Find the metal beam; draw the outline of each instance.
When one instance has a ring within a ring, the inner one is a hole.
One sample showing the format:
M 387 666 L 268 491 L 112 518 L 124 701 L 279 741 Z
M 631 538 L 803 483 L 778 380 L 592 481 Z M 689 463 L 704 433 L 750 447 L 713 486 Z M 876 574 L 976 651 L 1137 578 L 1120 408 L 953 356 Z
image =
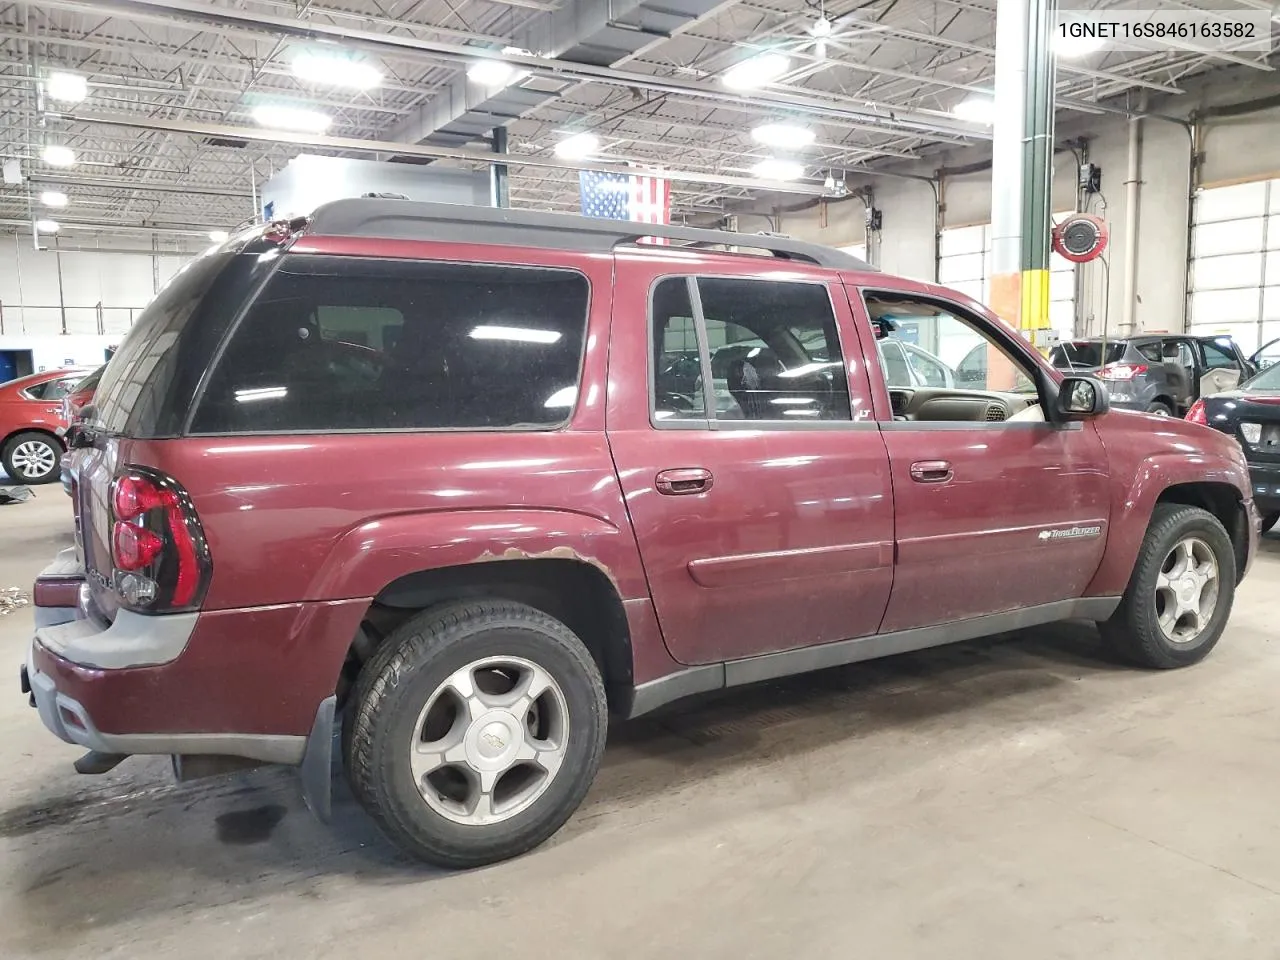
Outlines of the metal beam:
M 777 91 L 745 95 L 698 81 L 636 73 L 592 65 L 515 54 L 507 55 L 481 48 L 370 32 L 261 14 L 252 14 L 185 0 L 42 0 L 42 6 L 170 23 L 176 19 L 218 26 L 232 26 L 254 33 L 290 37 L 311 42 L 342 41 L 349 46 L 381 53 L 395 52 L 465 65 L 485 60 L 501 61 L 544 78 L 592 82 L 630 88 L 646 89 L 679 97 L 720 103 L 755 106 L 765 110 L 783 109 L 798 113 L 857 121 L 884 129 L 912 129 L 927 133 L 945 133 L 973 139 L 988 139 L 988 134 L 980 127 L 950 118 L 947 113 Z
M 500 163 L 512 166 L 525 166 L 574 171 L 587 170 L 614 172 L 623 169 L 615 164 L 569 162 L 509 153 L 500 156 L 480 149 L 460 147 L 447 147 L 314 135 L 260 128 L 146 117 L 137 115 L 107 115 L 75 112 L 49 115 L 73 122 L 186 134 L 197 137 L 222 137 L 314 147 L 329 150 L 384 155 L 404 155 L 456 160 L 486 165 Z M 815 183 L 770 181 L 753 178 L 711 174 L 692 171 L 663 169 L 654 173 L 675 182 L 698 183 L 743 187 L 751 189 L 819 196 L 823 194 L 823 187 Z

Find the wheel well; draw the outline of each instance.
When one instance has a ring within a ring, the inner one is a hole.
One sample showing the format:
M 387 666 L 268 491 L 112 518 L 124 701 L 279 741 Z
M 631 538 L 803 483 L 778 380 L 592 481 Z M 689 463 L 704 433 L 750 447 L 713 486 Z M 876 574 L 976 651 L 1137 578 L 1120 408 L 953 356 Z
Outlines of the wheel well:
M 485 562 L 414 572 L 392 581 L 375 597 L 359 633 L 349 649 L 339 690 L 339 699 L 381 641 L 401 623 L 424 609 L 457 599 L 482 598 L 504 599 L 527 604 L 561 621 L 585 643 L 600 669 L 611 707 L 624 706 L 633 683 L 630 637 L 622 601 L 606 573 L 589 563 L 572 559 L 549 558 Z
M 1215 516 L 1223 525 L 1231 539 L 1236 553 L 1237 578 L 1242 578 L 1248 544 L 1248 526 L 1249 520 L 1243 507 L 1239 491 L 1231 485 L 1211 482 L 1193 482 L 1174 485 L 1165 489 L 1160 495 L 1157 502 L 1182 504 L 1202 508 Z
M 1159 395 L 1154 397 L 1152 402 L 1160 403 L 1168 407 L 1171 411 L 1176 412 L 1178 408 L 1178 406 L 1171 397 L 1163 395 Z

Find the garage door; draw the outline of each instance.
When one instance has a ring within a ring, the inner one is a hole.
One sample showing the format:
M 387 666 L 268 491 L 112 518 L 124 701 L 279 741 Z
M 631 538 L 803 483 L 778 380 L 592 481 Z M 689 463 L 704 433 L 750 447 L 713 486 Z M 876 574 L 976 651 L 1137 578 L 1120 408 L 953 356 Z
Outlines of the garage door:
M 991 249 L 991 226 L 987 224 L 947 228 L 941 232 L 939 267 L 939 282 L 961 292 L 986 305 L 990 306 Z M 1075 265 L 1055 254 L 1051 254 L 1050 269 L 1050 327 L 1067 335 L 1075 335 Z
M 1189 333 L 1232 336 L 1248 354 L 1261 344 L 1280 336 L 1280 179 L 1202 189 L 1197 197 L 1193 232 L 1190 286 Z

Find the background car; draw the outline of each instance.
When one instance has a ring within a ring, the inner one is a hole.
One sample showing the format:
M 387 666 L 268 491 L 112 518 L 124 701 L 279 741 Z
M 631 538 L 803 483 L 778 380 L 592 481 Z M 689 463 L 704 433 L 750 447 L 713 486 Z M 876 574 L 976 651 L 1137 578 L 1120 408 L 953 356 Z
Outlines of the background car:
M 13 483 L 40 484 L 58 480 L 60 460 L 65 448 L 60 435 L 67 425 L 63 415 L 62 401 L 85 377 L 89 370 L 68 368 L 34 374 L 0 385 L 0 465 Z
M 1262 531 L 1270 530 L 1280 519 L 1280 365 L 1273 364 L 1235 390 L 1217 394 L 1197 400 L 1187 415 L 1186 420 L 1206 425 L 1235 437 L 1243 449 L 1249 466 L 1255 503 L 1262 518 Z
M 1049 355 L 1050 362 L 1060 370 L 1095 375 L 1107 385 L 1112 406 L 1167 415 L 1184 415 L 1198 398 L 1233 389 L 1257 371 L 1230 337 L 1196 337 L 1178 334 L 1149 334 L 1118 339 L 1082 339 L 1062 342 L 1052 348 Z
M 62 399 L 62 413 L 66 426 L 59 433 L 66 445 L 70 443 L 68 433 L 79 418 L 82 411 L 92 400 L 99 382 L 106 367 L 105 363 L 74 386 L 71 391 Z M 64 453 L 60 459 L 60 473 L 63 489 L 68 495 L 72 495 L 72 479 L 68 455 Z

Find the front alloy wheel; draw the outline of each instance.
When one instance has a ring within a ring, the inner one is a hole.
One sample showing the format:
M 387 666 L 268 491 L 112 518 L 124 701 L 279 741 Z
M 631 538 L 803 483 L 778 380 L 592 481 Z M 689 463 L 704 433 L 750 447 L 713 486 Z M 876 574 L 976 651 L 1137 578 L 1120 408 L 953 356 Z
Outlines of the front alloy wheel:
M 62 452 L 56 440 L 38 432 L 28 432 L 19 435 L 9 442 L 3 454 L 3 468 L 11 479 L 19 483 L 36 484 L 50 482 L 57 477 L 60 457 Z
M 1164 636 L 1173 643 L 1187 644 L 1195 642 L 1208 626 L 1216 609 L 1219 589 L 1218 567 L 1212 550 L 1204 540 L 1194 536 L 1188 536 L 1178 542 L 1165 558 L 1156 581 L 1155 600 L 1157 621 Z

